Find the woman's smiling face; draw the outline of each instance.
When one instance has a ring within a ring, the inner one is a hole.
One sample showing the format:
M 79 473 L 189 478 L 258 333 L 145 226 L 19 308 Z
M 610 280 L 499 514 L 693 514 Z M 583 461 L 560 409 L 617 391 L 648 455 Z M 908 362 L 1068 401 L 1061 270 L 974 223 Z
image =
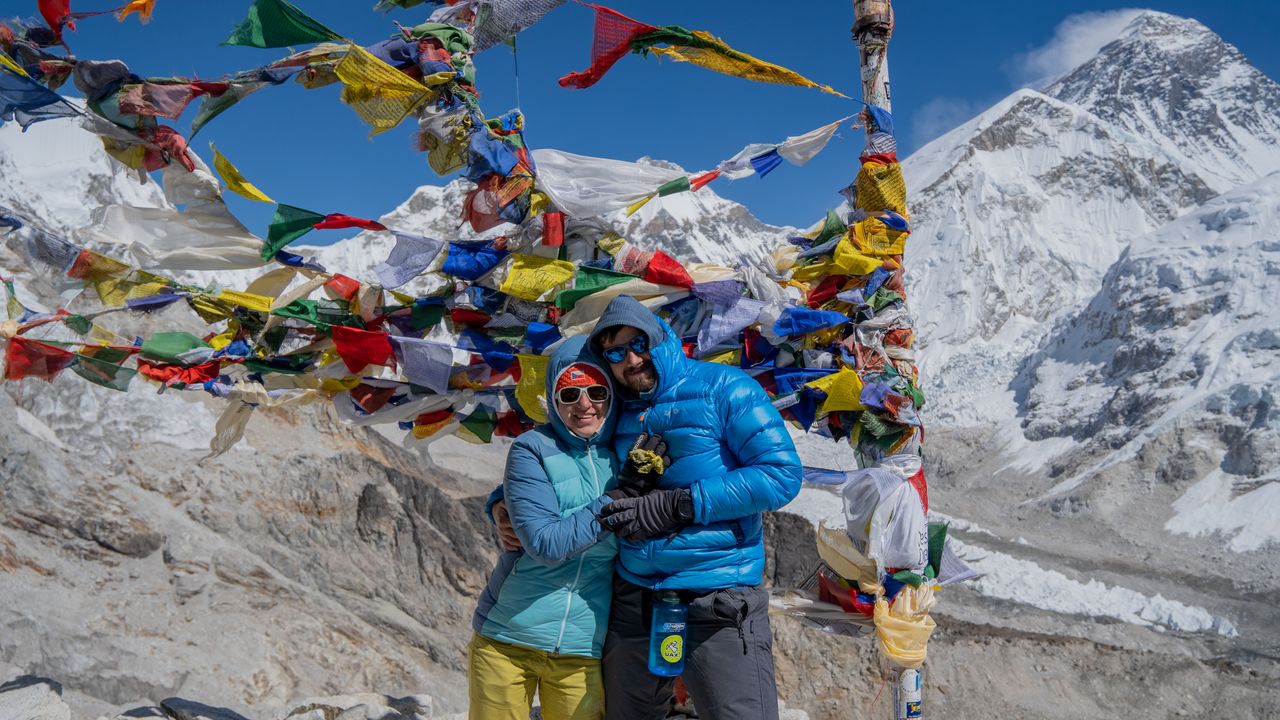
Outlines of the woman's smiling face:
M 560 418 L 571 432 L 580 437 L 586 439 L 595 435 L 603 424 L 608 410 L 608 399 L 607 395 L 603 400 L 597 401 L 592 400 L 586 388 L 566 388 L 566 390 L 576 390 L 578 395 L 574 403 L 565 403 L 561 401 L 561 393 L 557 393 L 556 408 Z

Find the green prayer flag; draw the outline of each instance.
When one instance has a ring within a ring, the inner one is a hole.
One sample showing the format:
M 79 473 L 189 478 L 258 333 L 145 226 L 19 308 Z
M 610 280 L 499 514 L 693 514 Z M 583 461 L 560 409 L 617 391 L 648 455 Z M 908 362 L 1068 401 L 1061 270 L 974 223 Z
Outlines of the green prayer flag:
M 885 307 L 895 302 L 904 301 L 903 296 L 896 292 L 888 289 L 882 286 L 866 301 L 870 305 L 875 312 L 879 312 Z
M 416 304 L 412 305 L 410 320 L 411 327 L 417 330 L 424 330 L 433 326 L 440 322 L 446 309 L 443 305 L 425 304 Z
M 118 365 L 105 359 L 77 353 L 71 368 L 76 374 L 88 381 L 97 385 L 121 391 L 127 391 L 131 381 L 137 374 L 136 370 Z
M 262 260 L 269 260 L 280 250 L 311 230 L 315 224 L 324 219 L 324 215 L 284 204 L 278 204 L 268 230 L 268 237 L 261 253 Z
M 218 96 L 206 95 L 192 121 L 190 137 L 193 140 L 197 133 L 211 120 L 249 95 L 271 84 L 265 81 L 245 82 L 238 82 L 232 81 L 227 91 Z
M 823 225 L 814 241 L 814 245 L 820 245 L 830 240 L 838 237 L 846 233 L 847 227 L 834 210 L 828 212 Z
M 293 5 L 283 0 L 255 0 L 246 17 L 221 44 L 269 48 L 285 47 L 341 39 L 339 35 L 312 18 Z
M 461 427 L 467 430 L 483 443 L 490 443 L 496 424 L 496 417 L 488 408 L 481 406 L 461 422 Z
M 272 310 L 270 314 L 282 317 L 298 319 L 314 324 L 318 324 L 318 318 L 316 301 L 304 298 L 295 300 L 287 305 Z
M 659 187 L 657 191 L 659 196 L 663 197 L 680 192 L 691 191 L 690 177 L 686 176 L 665 183 Z
M 178 362 L 178 356 L 193 349 L 210 346 L 195 336 L 185 332 L 159 332 L 144 340 L 141 350 L 143 356 L 149 359 L 171 363 Z
M 63 322 L 66 327 L 79 335 L 86 335 L 92 328 L 92 322 L 87 318 L 81 315 L 70 315 L 65 318 Z
M 931 573 L 930 578 L 936 578 L 940 572 L 942 554 L 948 534 L 949 526 L 944 523 L 928 523 L 928 551 L 929 561 L 926 570 L 926 574 Z
M 610 286 L 636 279 L 636 276 L 615 271 L 587 266 L 578 266 L 572 289 L 562 291 L 555 296 L 555 305 L 566 312 L 572 310 L 578 301 L 585 297 Z

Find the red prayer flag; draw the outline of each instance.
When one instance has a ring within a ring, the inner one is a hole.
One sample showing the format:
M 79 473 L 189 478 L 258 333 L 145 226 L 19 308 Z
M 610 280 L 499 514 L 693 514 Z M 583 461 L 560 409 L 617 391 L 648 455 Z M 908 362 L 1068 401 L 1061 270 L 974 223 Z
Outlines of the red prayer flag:
M 187 154 L 188 144 L 186 139 L 176 130 L 167 126 L 159 125 L 154 128 L 141 130 L 138 132 L 147 143 L 143 161 L 144 168 L 148 171 L 160 170 L 168 166 L 174 159 L 190 172 L 195 172 L 195 164 Z
M 546 212 L 543 216 L 543 232 L 542 243 L 544 246 L 559 247 L 563 245 L 564 239 L 564 216 L 562 212 Z
M 721 171 L 717 170 L 713 170 L 690 179 L 690 187 L 691 191 L 697 191 L 711 181 L 717 178 L 721 175 Z
M 359 281 L 347 276 L 340 274 L 335 274 L 332 279 L 325 283 L 325 287 L 331 289 L 339 296 L 348 301 L 351 301 L 359 291 L 360 287 Z
M 927 484 L 924 473 L 923 468 L 906 480 L 916 491 L 920 498 L 924 512 L 928 513 L 928 499 Z
M 70 366 L 74 360 L 74 353 L 58 347 L 19 336 L 15 336 L 9 339 L 5 354 L 5 378 L 9 380 L 20 380 L 27 377 L 39 378 L 50 382 L 63 370 Z
M 48 25 L 54 32 L 57 39 L 61 42 L 62 36 L 62 28 L 64 24 L 72 30 L 76 30 L 75 23 L 71 19 L 70 0 L 39 0 L 38 5 L 39 10 Z
M 498 415 L 496 419 L 496 426 L 494 430 L 494 435 L 505 437 L 516 437 L 523 433 L 532 427 L 531 424 L 522 422 L 518 412 L 514 410 L 508 410 Z
M 350 391 L 351 398 L 357 405 L 367 413 L 373 413 L 383 407 L 396 391 L 396 387 L 377 387 L 362 383 Z
M 809 292 L 806 299 L 809 307 L 815 309 L 834 298 L 849 278 L 845 275 L 832 275 L 825 278 Z
M 883 165 L 894 164 L 898 162 L 896 152 L 892 153 L 872 154 L 860 156 L 860 161 L 862 165 L 871 164 L 878 164 Z
M 418 426 L 429 426 L 449 420 L 455 412 L 450 408 L 419 414 L 415 419 L 414 424 Z
M 689 289 L 693 287 L 693 280 L 679 263 L 664 252 L 658 250 L 653 253 L 642 278 L 657 284 L 673 286 Z
M 491 317 L 487 314 L 481 311 L 467 308 L 459 308 L 455 307 L 450 310 L 450 316 L 454 325 L 473 326 L 478 326 L 482 327 L 490 321 Z
M 594 84 L 622 57 L 630 51 L 632 41 L 639 36 L 651 32 L 656 31 L 660 28 L 629 18 L 607 7 L 582 3 L 596 10 L 594 33 L 591 55 L 591 65 L 587 70 L 571 73 L 559 79 L 559 84 L 564 87 L 587 88 Z
M 394 361 L 393 349 L 385 332 L 370 331 L 342 326 L 334 326 L 331 331 L 336 351 L 343 360 L 350 372 L 358 373 L 368 365 L 391 365 Z
M 314 225 L 314 229 L 340 229 L 358 227 L 367 230 L 386 231 L 386 227 L 377 221 L 359 218 L 339 213 L 327 214 L 324 219 Z
M 214 360 L 191 367 L 148 360 L 140 357 L 137 361 L 138 372 L 144 376 L 168 385 L 180 383 L 187 385 L 201 384 L 207 381 L 218 379 L 220 373 L 220 361 Z

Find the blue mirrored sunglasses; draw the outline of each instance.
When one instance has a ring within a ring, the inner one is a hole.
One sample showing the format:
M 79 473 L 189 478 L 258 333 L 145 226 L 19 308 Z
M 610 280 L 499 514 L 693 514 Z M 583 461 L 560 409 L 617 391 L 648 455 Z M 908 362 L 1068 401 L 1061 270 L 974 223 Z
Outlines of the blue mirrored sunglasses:
M 604 349 L 602 353 L 604 357 L 609 363 L 614 364 L 620 363 L 625 359 L 628 350 L 638 355 L 643 355 L 649 351 L 649 341 L 647 335 L 639 334 L 626 343 L 614 346 Z

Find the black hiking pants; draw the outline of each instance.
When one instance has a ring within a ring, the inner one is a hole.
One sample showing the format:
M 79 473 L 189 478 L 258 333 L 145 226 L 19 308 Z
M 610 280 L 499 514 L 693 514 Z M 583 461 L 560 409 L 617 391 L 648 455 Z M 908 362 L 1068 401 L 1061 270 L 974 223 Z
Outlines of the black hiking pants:
M 682 601 L 689 605 L 685 664 L 682 677 L 701 720 L 777 720 L 779 715 L 768 610 L 768 592 L 755 586 L 709 591 L 681 591 Z M 655 677 L 647 668 L 652 607 L 656 593 L 633 584 L 615 574 L 609 623 L 604 646 L 602 669 L 605 689 L 606 720 L 663 720 L 674 703 L 674 678 Z

